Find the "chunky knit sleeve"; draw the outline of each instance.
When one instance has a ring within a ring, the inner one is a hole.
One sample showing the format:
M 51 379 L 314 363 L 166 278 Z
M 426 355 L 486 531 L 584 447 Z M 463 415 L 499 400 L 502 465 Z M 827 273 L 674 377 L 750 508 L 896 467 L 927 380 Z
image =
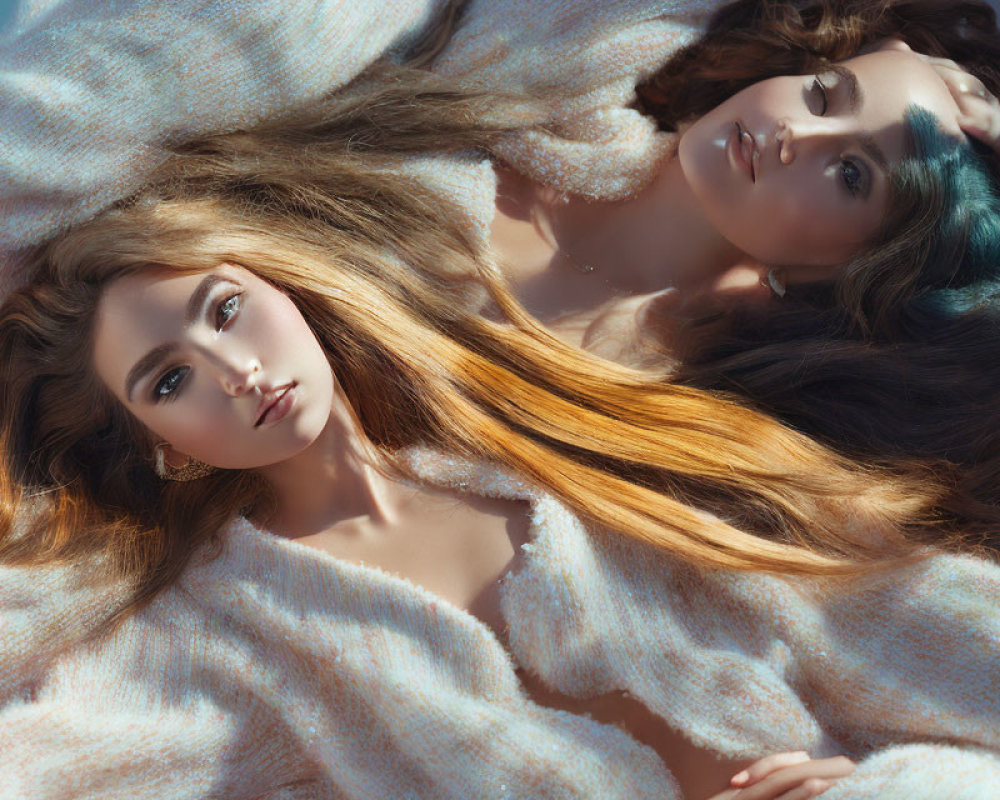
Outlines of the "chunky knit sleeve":
M 945 745 L 914 744 L 887 748 L 872 754 L 863 760 L 852 775 L 839 781 L 821 796 L 826 800 L 886 800 L 890 798 L 905 798 L 909 800 L 995 800 L 1000 794 L 1000 757 L 994 752 Z
M 894 748 L 910 742 L 948 742 L 959 749 L 942 751 L 942 758 L 993 769 L 1000 744 L 1000 566 L 970 557 L 940 556 L 867 582 L 827 584 L 821 591 L 812 582 L 762 575 L 697 571 L 618 535 L 593 536 L 553 500 L 544 498 L 535 505 L 539 532 L 530 546 L 529 566 L 505 584 L 512 645 L 520 660 L 558 690 L 582 698 L 625 689 L 695 744 L 735 758 L 757 758 L 780 750 L 805 749 L 818 756 L 846 753 L 858 760 L 876 758 L 856 780 L 884 774 L 897 761 Z
M 196 557 L 177 583 L 105 636 L 87 637 L 92 608 L 103 608 L 108 594 L 94 589 L 50 597 L 45 573 L 25 571 L 0 586 L 0 625 L 10 625 L 2 642 L 4 691 L 0 704 L 0 800 L 278 800 L 384 798 L 547 800 L 680 800 L 675 782 L 655 753 L 612 725 L 534 704 L 524 693 L 509 655 L 486 625 L 407 581 L 369 567 L 338 562 L 318 552 L 241 525 L 229 533 L 220 552 Z
M 514 135 L 499 150 L 503 158 L 521 172 L 560 191 L 610 199 L 628 196 L 652 178 L 657 165 L 673 144 L 672 137 L 657 132 L 653 120 L 631 109 L 637 82 L 670 58 L 679 48 L 695 40 L 721 0 L 610 0 L 598 3 L 581 0 L 473 0 L 463 23 L 434 67 L 436 71 L 488 88 L 522 92 L 543 100 L 550 116 L 544 130 Z
M 959 798 L 1000 797 L 997 769 L 1000 761 L 1000 564 L 970 556 L 936 555 L 903 568 L 852 581 L 814 581 L 761 574 L 697 570 L 650 546 L 621 535 L 590 530 L 560 502 L 517 481 L 450 464 L 418 464 L 423 477 L 489 495 L 532 498 L 533 535 L 521 569 L 505 581 L 503 599 L 512 649 L 520 662 L 556 690 L 582 699 L 625 690 L 694 744 L 732 758 L 754 759 L 780 751 L 803 749 L 818 757 L 846 753 L 862 764 L 837 798 Z M 919 792 L 884 790 L 892 780 L 909 781 Z M 993 787 L 993 795 L 973 792 L 969 787 Z

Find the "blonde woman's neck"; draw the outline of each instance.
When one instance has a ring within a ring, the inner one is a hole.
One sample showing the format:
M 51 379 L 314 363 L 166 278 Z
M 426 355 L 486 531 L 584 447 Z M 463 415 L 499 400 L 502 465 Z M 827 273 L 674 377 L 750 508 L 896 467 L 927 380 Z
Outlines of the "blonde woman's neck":
M 333 405 L 329 421 L 318 438 L 302 452 L 290 459 L 262 468 L 259 472 L 270 484 L 274 492 L 276 509 L 266 526 L 274 532 L 291 537 L 305 536 L 328 529 L 347 520 L 366 520 L 380 524 L 391 524 L 402 498 L 413 491 L 387 475 L 376 464 L 377 452 L 366 436 L 339 384 L 335 384 Z

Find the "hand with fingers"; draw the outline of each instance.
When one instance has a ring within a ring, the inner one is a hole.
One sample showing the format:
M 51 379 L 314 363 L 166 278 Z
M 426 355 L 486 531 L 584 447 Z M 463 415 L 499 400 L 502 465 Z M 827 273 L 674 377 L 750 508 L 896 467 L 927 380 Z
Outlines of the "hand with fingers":
M 1000 101 L 988 90 L 983 82 L 954 61 L 947 59 L 921 55 L 920 58 L 932 66 L 945 83 L 959 108 L 960 114 L 958 122 L 964 132 L 988 145 L 1000 155 Z
M 845 756 L 813 760 L 806 752 L 798 751 L 774 754 L 758 760 L 731 778 L 732 788 L 713 796 L 710 800 L 808 800 L 821 794 L 832 786 L 836 780 L 850 775 L 855 769 L 855 763 Z

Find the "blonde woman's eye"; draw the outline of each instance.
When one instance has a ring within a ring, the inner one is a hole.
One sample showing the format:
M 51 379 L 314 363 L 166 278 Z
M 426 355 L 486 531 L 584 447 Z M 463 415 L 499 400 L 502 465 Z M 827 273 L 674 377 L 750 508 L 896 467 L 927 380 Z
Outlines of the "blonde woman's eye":
M 185 366 L 173 368 L 164 373 L 155 384 L 152 391 L 153 399 L 157 403 L 175 398 L 185 378 L 191 369 Z
M 819 75 L 816 75 L 813 79 L 809 92 L 810 105 L 813 112 L 819 116 L 823 116 L 827 113 L 828 107 L 828 88 Z
M 241 292 L 230 296 L 224 299 L 216 306 L 215 325 L 217 332 L 225 329 L 232 320 L 238 314 L 241 304 Z

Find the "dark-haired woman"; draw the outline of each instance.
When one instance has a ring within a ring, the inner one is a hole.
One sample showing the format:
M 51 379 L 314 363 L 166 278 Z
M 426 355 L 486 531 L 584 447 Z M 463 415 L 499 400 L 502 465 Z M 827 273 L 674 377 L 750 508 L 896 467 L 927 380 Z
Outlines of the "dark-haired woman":
M 1000 258 L 1000 217 L 996 186 L 998 114 L 995 96 L 1000 41 L 991 7 L 983 3 L 914 2 L 736 2 L 720 6 L 702 38 L 668 57 L 656 48 L 679 5 L 648 6 L 648 16 L 558 19 L 533 41 L 511 44 L 515 24 L 496 19 L 491 37 L 476 3 L 437 63 L 440 72 L 491 88 L 512 88 L 542 97 L 549 112 L 543 127 L 501 142 L 491 242 L 520 300 L 565 337 L 612 359 L 649 365 L 677 364 L 681 379 L 739 394 L 853 455 L 899 463 L 918 458 L 957 466 L 953 479 L 966 499 L 964 521 L 989 536 L 996 527 L 996 452 L 989 429 L 1000 387 L 991 372 Z M 577 70 L 527 69 L 549 57 L 555 65 L 576 59 Z M 477 207 L 453 188 L 460 183 L 453 174 L 445 186 L 469 208 Z

